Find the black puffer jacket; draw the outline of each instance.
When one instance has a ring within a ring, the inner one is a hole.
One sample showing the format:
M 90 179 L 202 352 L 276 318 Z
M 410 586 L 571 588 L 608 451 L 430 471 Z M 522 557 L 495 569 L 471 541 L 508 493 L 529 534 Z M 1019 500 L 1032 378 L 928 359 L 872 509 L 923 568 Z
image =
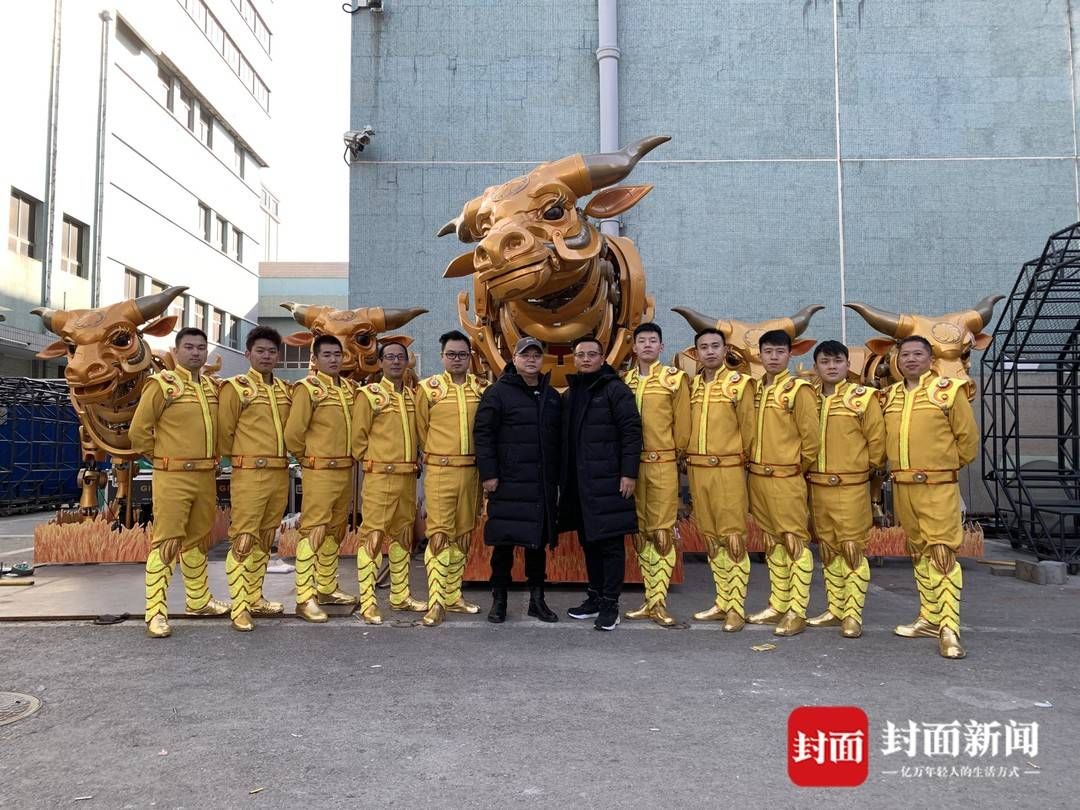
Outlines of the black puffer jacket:
M 561 479 L 559 529 L 564 530 L 585 530 L 585 538 L 592 540 L 637 532 L 635 500 L 623 498 L 619 491 L 619 477 L 637 478 L 642 444 L 642 426 L 634 395 L 606 362 L 596 373 L 569 375 L 563 406 L 562 478 Z
M 499 378 L 483 394 L 475 416 L 474 437 L 478 470 L 481 481 L 497 478 L 499 482 L 495 491 L 488 496 L 488 512 L 485 527 L 485 542 L 489 545 L 515 545 L 535 548 L 556 543 L 556 508 L 560 453 L 561 398 L 550 385 L 547 374 L 540 376 L 538 389 L 533 393 L 511 363 Z

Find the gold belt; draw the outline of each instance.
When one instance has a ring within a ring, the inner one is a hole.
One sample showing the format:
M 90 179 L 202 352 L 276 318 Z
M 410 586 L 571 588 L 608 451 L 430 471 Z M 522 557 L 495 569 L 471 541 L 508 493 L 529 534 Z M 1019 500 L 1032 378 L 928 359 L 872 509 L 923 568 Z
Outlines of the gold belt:
M 796 464 L 785 465 L 783 464 L 760 464 L 753 462 L 749 462 L 747 466 L 750 474 L 765 477 L 784 478 L 798 476 L 801 472 L 801 467 Z
M 153 469 L 163 471 L 207 471 L 214 470 L 217 465 L 217 458 L 201 458 L 191 459 L 187 458 L 155 457 L 153 461 Z
M 362 462 L 362 468 L 365 473 L 392 474 L 416 474 L 419 468 L 416 462 L 408 461 L 393 461 L 389 462 L 383 461 L 366 460 Z
M 306 469 L 318 470 L 331 469 L 350 469 L 353 463 L 352 457 L 306 457 L 301 460 L 301 466 Z
M 424 461 L 425 466 L 432 467 L 472 467 L 476 466 L 475 455 L 463 455 L 445 454 L 441 455 L 433 454 L 426 454 Z
M 810 471 L 806 473 L 806 479 L 813 485 L 833 487 L 838 486 L 854 486 L 867 483 L 870 479 L 870 474 L 868 470 L 859 472 L 846 472 L 826 473 Z
M 644 451 L 640 454 L 640 461 L 646 463 L 657 463 L 672 462 L 676 461 L 677 455 L 676 449 L 666 450 Z
M 687 454 L 686 459 L 688 466 L 701 467 L 739 467 L 744 466 L 745 459 L 742 454 L 713 455 L 703 454 Z
M 269 456 L 251 456 L 253 455 L 241 456 L 238 455 L 231 458 L 233 469 L 283 469 L 288 467 L 288 459 L 285 457 Z
M 892 470 L 891 479 L 897 484 L 922 484 L 935 485 L 956 483 L 958 479 L 958 470 L 918 470 L 911 469 L 907 470 Z

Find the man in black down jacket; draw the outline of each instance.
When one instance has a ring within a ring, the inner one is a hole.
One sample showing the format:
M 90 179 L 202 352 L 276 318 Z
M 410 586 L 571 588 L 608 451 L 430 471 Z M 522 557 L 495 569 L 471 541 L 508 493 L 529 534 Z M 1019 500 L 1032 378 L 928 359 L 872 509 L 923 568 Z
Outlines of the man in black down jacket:
M 585 602 L 567 612 L 574 619 L 596 618 L 594 625 L 598 630 L 613 630 L 619 622 L 618 602 L 624 578 L 625 560 L 624 536 L 638 530 L 634 494 L 642 445 L 641 418 L 631 391 L 604 358 L 601 344 L 593 338 L 580 338 L 574 343 L 573 354 L 577 374 L 568 376 L 569 387 L 564 395 L 562 428 L 563 434 L 559 529 L 576 530 L 583 547 L 588 575 L 588 585 Z
M 479 476 L 488 498 L 485 543 L 494 547 L 491 560 L 493 603 L 487 619 L 498 624 L 505 620 L 515 545 L 524 547 L 526 576 L 530 591 L 528 614 L 548 623 L 559 620 L 544 600 L 546 546 L 554 546 L 557 538 L 556 515 L 557 486 L 559 481 L 561 400 L 557 392 L 549 386 L 549 376 L 540 374 L 544 348 L 537 339 L 526 337 L 517 342 L 512 362 L 482 396 L 474 421 L 474 442 Z

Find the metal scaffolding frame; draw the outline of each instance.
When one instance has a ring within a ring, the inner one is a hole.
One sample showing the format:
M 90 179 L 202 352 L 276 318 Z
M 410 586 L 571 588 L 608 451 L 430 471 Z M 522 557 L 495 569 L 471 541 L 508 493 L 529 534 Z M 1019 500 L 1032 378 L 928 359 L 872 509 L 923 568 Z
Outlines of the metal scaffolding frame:
M 1012 547 L 1030 550 L 1039 558 L 1066 562 L 1074 575 L 1080 570 L 1080 455 L 1078 373 L 1080 366 L 1080 222 L 1051 235 L 1040 258 L 1023 265 L 994 332 L 994 341 L 981 360 L 983 428 L 983 477 L 992 500 L 1000 527 L 1007 530 Z

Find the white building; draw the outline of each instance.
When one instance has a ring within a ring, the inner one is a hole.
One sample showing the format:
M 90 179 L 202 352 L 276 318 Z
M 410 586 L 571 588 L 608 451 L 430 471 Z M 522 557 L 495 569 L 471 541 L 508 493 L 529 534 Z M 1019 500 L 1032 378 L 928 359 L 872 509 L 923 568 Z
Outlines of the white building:
M 103 305 L 177 284 L 190 288 L 173 308 L 183 324 L 203 327 L 228 373 L 244 369 L 243 341 L 257 314 L 258 263 L 274 251 L 266 239 L 276 236 L 276 200 L 263 188 L 259 173 L 266 167 L 270 131 L 271 0 L 116 0 L 109 6 L 82 0 L 41 0 L 6 4 L 0 12 L 1 56 L 8 112 L 0 154 L 0 189 L 10 193 L 9 243 L 0 260 L 0 375 L 57 374 L 30 358 L 54 339 L 28 311 L 37 306 L 72 309 Z

